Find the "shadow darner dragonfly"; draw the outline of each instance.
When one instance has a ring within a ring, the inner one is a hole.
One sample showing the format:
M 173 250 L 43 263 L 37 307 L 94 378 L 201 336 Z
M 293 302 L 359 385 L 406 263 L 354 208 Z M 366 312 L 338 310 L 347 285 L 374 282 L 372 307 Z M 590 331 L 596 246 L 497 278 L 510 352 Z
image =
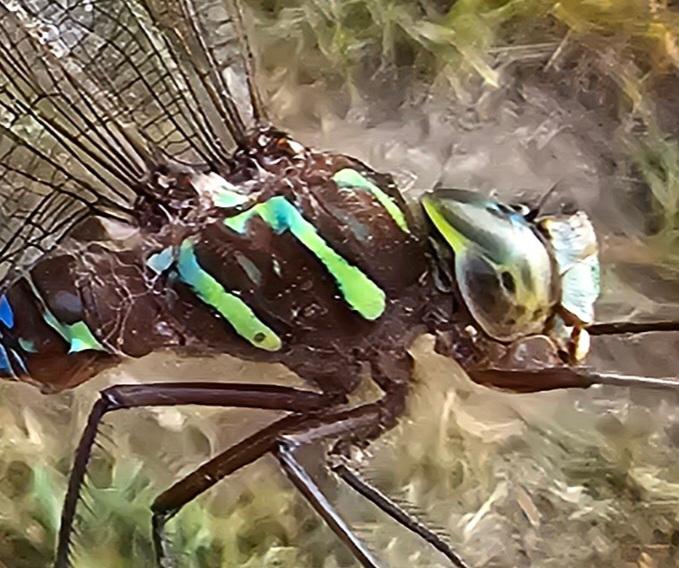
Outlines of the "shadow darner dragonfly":
M 537 217 L 537 212 L 495 202 L 468 191 L 439 189 L 422 198 L 422 216 L 408 208 L 392 179 L 349 156 L 310 149 L 270 124 L 255 85 L 254 59 L 243 30 L 241 8 L 221 0 L 29 0 L 0 2 L 0 270 L 0 376 L 33 383 L 46 393 L 69 389 L 126 360 L 165 349 L 199 357 L 222 352 L 249 360 L 284 363 L 314 389 L 220 381 L 112 386 L 104 391 L 92 410 L 76 453 L 64 505 L 55 566 L 68 567 L 76 506 L 100 420 L 115 409 L 186 404 L 283 410 L 290 414 L 210 460 L 160 495 L 152 505 L 153 536 L 159 564 L 167 560 L 164 525 L 187 503 L 231 473 L 266 454 L 273 454 L 291 481 L 366 568 L 379 566 L 378 560 L 329 503 L 296 456 L 300 447 L 323 440 L 333 440 L 327 464 L 337 476 L 445 555 L 454 566 L 468 565 L 447 543 L 362 480 L 351 468 L 349 448 L 370 442 L 395 424 L 405 407 L 411 374 L 408 346 L 423 332 L 437 335 L 437 350 L 458 360 L 476 382 L 521 391 L 609 384 L 675 387 L 671 380 L 594 373 L 578 365 L 588 351 L 588 335 L 677 328 L 672 322 L 656 325 L 594 324 L 592 308 L 598 294 L 598 263 L 595 234 L 585 213 Z M 385 395 L 379 401 L 352 407 L 346 403 L 366 365 Z M 526 369 L 516 352 L 539 352 L 540 364 Z

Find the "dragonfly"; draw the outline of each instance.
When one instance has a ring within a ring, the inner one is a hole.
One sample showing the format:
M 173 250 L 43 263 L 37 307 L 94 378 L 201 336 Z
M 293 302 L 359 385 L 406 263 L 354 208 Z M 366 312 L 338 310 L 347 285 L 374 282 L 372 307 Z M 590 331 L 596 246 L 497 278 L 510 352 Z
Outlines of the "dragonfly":
M 599 290 L 597 241 L 586 213 L 543 215 L 540 209 L 504 204 L 469 190 L 437 188 L 414 205 L 407 202 L 392 179 L 351 156 L 309 148 L 272 124 L 257 86 L 256 59 L 245 29 L 245 15 L 238 1 L 219 0 L 1 0 L 0 13 L 0 377 L 35 384 L 45 395 L 73 388 L 130 359 L 162 351 L 197 357 L 226 353 L 244 360 L 281 363 L 307 382 L 308 389 L 214 377 L 204 381 L 114 385 L 102 391 L 90 413 L 75 454 L 64 501 L 54 566 L 70 566 L 76 511 L 98 428 L 105 416 L 122 409 L 184 405 L 280 410 L 286 416 L 211 458 L 158 496 L 151 506 L 151 529 L 158 565 L 170 563 L 165 526 L 188 503 L 232 473 L 266 455 L 274 455 L 289 480 L 364 567 L 378 568 L 381 562 L 338 513 L 298 457 L 301 447 L 325 442 L 324 465 L 341 480 L 441 553 L 455 567 L 469 566 L 464 554 L 361 477 L 352 463 L 352 448 L 365 446 L 395 426 L 406 408 L 414 366 L 407 349 L 423 333 L 435 334 L 438 352 L 457 360 L 476 382 L 518 392 L 600 384 L 676 388 L 674 380 L 595 372 L 583 365 L 591 335 L 678 329 L 676 323 L 595 322 L 593 309 Z M 348 403 L 366 369 L 384 394 L 378 400 L 355 405 Z

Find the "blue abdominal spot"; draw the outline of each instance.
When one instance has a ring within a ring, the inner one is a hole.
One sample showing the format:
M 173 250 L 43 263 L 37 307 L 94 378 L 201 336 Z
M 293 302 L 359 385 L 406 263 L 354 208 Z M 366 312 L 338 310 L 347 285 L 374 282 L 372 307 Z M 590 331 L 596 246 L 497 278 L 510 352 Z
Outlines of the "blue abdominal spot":
M 14 318 L 14 314 L 6 295 L 2 295 L 0 298 L 0 321 L 9 329 L 13 328 L 15 322 Z

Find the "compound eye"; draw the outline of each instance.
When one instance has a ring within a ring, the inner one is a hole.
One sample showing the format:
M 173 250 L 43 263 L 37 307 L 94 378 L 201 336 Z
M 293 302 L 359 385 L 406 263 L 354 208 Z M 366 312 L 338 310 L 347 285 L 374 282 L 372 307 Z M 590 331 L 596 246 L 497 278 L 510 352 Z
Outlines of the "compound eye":
M 502 341 L 511 341 L 530 334 L 541 332 L 544 321 L 530 321 L 527 308 L 517 300 L 517 283 L 512 272 L 494 265 L 478 251 L 469 250 L 456 258 L 456 276 L 462 296 L 472 316 L 484 331 L 493 338 Z

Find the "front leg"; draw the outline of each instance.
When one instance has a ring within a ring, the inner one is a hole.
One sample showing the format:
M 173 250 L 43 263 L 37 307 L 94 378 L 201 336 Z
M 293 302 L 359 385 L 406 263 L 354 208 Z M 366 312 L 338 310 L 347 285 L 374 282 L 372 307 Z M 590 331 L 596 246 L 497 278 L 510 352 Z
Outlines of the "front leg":
M 274 452 L 289 479 L 336 534 L 347 546 L 364 568 L 373 568 L 378 566 L 370 553 L 330 504 L 297 458 L 297 451 L 305 445 L 329 438 L 339 438 L 330 455 L 325 455 L 325 465 L 353 489 L 404 527 L 418 535 L 444 555 L 456 568 L 469 568 L 468 564 L 445 542 L 435 533 L 401 508 L 384 494 L 360 478 L 348 465 L 347 451 L 352 443 L 361 444 L 378 436 L 394 423 L 394 410 L 403 407 L 406 393 L 396 384 L 394 390 L 388 391 L 385 397 L 377 402 L 335 415 L 335 422 L 329 423 L 324 419 L 315 424 L 311 421 L 301 425 L 296 432 L 288 432 L 281 439 Z
M 276 410 L 304 413 L 343 402 L 343 394 L 320 394 L 283 386 L 237 383 L 198 383 L 158 383 L 143 385 L 118 385 L 105 389 L 91 411 L 76 452 L 63 507 L 55 564 L 55 568 L 67 568 L 69 564 L 70 545 L 76 509 L 88 462 L 101 420 L 109 412 L 130 408 L 187 405 L 230 407 L 241 407 Z
M 586 367 L 573 367 L 565 365 L 560 366 L 526 369 L 488 368 L 480 369 L 468 369 L 467 373 L 474 382 L 488 386 L 518 392 L 535 392 L 567 388 L 588 388 L 595 385 L 611 385 L 616 386 L 679 390 L 679 378 L 671 377 L 652 377 L 611 373 L 602 373 Z
M 327 438 L 345 437 L 357 442 L 375 437 L 381 424 L 380 403 L 375 403 L 362 406 L 334 417 L 332 422 L 328 422 L 324 419 L 315 423 L 311 422 L 301 426 L 298 432 L 290 432 L 281 436 L 273 452 L 289 479 L 343 543 L 349 548 L 354 556 L 364 568 L 380 568 L 372 553 L 357 536 L 334 508 L 297 458 L 297 449 L 307 444 Z
M 535 392 L 567 388 L 587 388 L 597 385 L 606 385 L 660 389 L 679 389 L 679 377 L 656 377 L 632 375 L 620 373 L 601 372 L 589 367 L 564 363 L 560 357 L 553 342 L 544 336 L 532 336 L 519 340 L 508 346 L 502 346 L 496 342 L 483 339 L 482 345 L 485 349 L 485 355 L 480 361 L 470 357 L 458 361 L 473 381 L 483 385 L 521 393 Z M 661 323 L 645 324 L 610 323 L 612 324 L 598 324 L 587 329 L 594 329 L 593 335 L 655 331 L 653 326 L 660 327 Z M 457 358 L 454 348 L 455 344 L 446 336 L 438 337 L 435 350 L 442 355 Z
M 469 566 L 453 548 L 439 535 L 416 518 L 404 510 L 386 495 L 362 479 L 358 473 L 350 465 L 348 461 L 338 456 L 338 459 L 330 463 L 330 469 L 341 479 L 357 492 L 382 510 L 400 524 L 419 536 L 449 559 L 453 565 L 459 568 L 469 568 Z

